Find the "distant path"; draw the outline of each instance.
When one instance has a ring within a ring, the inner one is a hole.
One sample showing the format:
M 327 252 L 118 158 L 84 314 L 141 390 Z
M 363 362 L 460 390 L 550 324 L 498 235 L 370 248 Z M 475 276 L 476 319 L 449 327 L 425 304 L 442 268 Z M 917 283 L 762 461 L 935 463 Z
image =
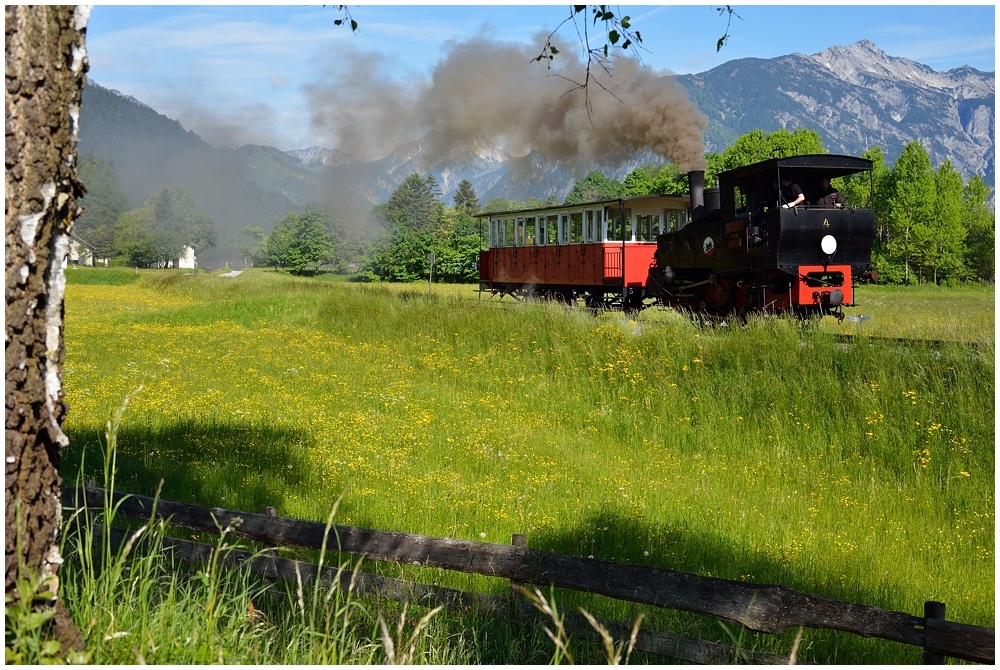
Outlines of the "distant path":
M 238 276 L 243 272 L 241 271 L 235 270 L 224 274 L 218 275 L 218 277 L 234 277 Z

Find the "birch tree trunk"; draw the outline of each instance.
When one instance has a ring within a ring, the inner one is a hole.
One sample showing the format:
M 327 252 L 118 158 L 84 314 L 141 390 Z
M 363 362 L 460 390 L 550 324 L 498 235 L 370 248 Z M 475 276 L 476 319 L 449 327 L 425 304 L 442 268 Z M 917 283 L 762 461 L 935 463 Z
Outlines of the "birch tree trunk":
M 76 147 L 81 97 L 86 68 L 85 29 L 90 9 L 67 6 L 5 6 L 6 108 L 5 130 L 6 308 L 5 339 L 6 370 L 5 534 L 5 593 L 17 597 L 18 577 L 42 576 L 48 605 L 56 608 L 53 633 L 66 650 L 80 647 L 81 637 L 57 597 L 60 557 L 57 537 L 61 519 L 59 463 L 62 449 L 69 443 L 61 428 L 67 409 L 62 393 L 64 260 L 68 253 L 69 232 L 84 190 L 76 175 Z

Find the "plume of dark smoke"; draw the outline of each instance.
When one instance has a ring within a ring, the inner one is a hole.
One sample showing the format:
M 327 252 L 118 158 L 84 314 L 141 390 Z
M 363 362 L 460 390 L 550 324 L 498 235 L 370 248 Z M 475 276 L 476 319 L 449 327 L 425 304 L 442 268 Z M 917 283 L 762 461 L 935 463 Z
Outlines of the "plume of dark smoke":
M 377 56 L 355 53 L 340 59 L 332 81 L 309 87 L 313 128 L 339 149 L 366 159 L 381 157 L 398 144 L 428 136 L 445 145 L 485 137 L 517 155 L 536 150 L 552 159 L 577 163 L 604 164 L 628 158 L 647 148 L 687 169 L 704 169 L 703 133 L 708 120 L 688 99 L 683 87 L 670 76 L 644 68 L 631 57 L 614 58 L 609 75 L 598 65 L 592 66 L 588 91 L 578 90 L 572 82 L 585 82 L 585 65 L 572 56 L 573 45 L 557 44 L 561 53 L 549 67 L 532 60 L 541 50 L 541 42 L 534 46 L 503 44 L 480 37 L 452 44 L 427 81 L 401 86 L 383 74 L 383 61 Z

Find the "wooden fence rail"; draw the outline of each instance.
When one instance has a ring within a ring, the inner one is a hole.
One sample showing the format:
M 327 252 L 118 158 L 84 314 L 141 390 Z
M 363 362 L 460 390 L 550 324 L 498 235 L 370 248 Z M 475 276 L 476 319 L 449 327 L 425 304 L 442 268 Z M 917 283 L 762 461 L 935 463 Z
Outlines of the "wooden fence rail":
M 993 665 L 995 629 L 946 621 L 935 615 L 921 617 L 797 592 L 782 586 L 754 584 L 677 572 L 660 568 L 621 564 L 538 551 L 523 547 L 373 530 L 321 523 L 158 500 L 144 496 L 114 493 L 111 499 L 119 514 L 148 520 L 155 507 L 156 515 L 176 526 L 217 533 L 219 528 L 232 527 L 235 536 L 277 546 L 320 549 L 328 536 L 327 547 L 371 559 L 503 578 L 518 582 L 594 593 L 622 600 L 696 613 L 743 625 L 750 630 L 767 633 L 782 633 L 791 626 L 838 630 L 925 648 L 925 661 L 935 662 L 940 655 Z M 103 507 L 106 492 L 89 485 L 83 489 L 64 488 L 62 501 L 66 507 Z

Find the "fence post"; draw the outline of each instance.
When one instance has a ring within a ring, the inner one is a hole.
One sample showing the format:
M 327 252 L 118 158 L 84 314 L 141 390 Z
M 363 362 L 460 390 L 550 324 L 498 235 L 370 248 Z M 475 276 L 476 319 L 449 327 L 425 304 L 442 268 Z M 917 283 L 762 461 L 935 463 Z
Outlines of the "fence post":
M 925 623 L 927 619 L 936 619 L 945 620 L 946 616 L 944 603 L 935 601 L 926 601 L 924 605 L 924 613 Z M 925 640 L 923 656 L 923 663 L 927 665 L 935 664 L 933 665 L 945 664 L 946 660 L 944 654 L 928 651 Z M 925 624 L 925 636 L 927 626 Z
M 515 588 L 510 588 L 509 598 L 510 604 L 510 613 L 512 620 L 516 622 L 519 618 L 518 615 L 523 608 L 523 600 L 521 595 Z M 527 539 L 525 534 L 513 534 L 511 543 L 516 548 L 527 548 Z M 510 582 L 510 587 L 520 586 L 524 583 L 520 580 L 512 578 Z

